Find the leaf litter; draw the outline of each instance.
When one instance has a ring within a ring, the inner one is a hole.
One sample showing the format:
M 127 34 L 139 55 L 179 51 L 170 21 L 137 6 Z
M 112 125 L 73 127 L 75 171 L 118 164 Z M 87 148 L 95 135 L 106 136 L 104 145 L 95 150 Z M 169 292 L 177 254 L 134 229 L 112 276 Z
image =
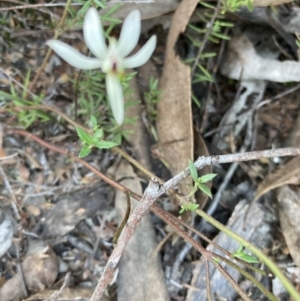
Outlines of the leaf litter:
M 127 140 L 138 160 L 151 170 L 149 156 L 144 154 L 151 144 L 157 144 L 172 174 L 182 171 L 194 157 L 231 152 L 241 149 L 251 120 L 253 131 L 247 150 L 265 149 L 282 146 L 285 139 L 291 137 L 290 131 L 299 111 L 298 91 L 293 92 L 277 99 L 272 98 L 289 88 L 275 82 L 299 81 L 298 62 L 285 58 L 282 49 L 292 51 L 278 32 L 278 28 L 267 17 L 266 8 L 254 8 L 249 22 L 244 11 L 233 13 L 240 18 L 240 24 L 230 32 L 231 39 L 219 67 L 222 74 L 216 73 L 215 84 L 209 86 L 209 92 L 202 93 L 202 99 L 206 98 L 205 113 L 205 123 L 201 126 L 197 109 L 190 101 L 192 92 L 189 67 L 183 64 L 173 48 L 187 24 L 198 1 L 169 1 L 164 3 L 158 3 L 154 10 L 143 7 L 142 16 L 147 19 L 177 10 L 172 17 L 175 25 L 171 25 L 166 48 L 162 41 L 156 53 L 156 65 L 165 58 L 161 82 L 162 96 L 158 106 L 157 129 L 159 140 L 155 141 L 145 135 L 145 129 L 141 130 L 143 118 L 129 130 L 135 133 Z M 51 299 L 54 294 L 58 294 L 55 300 L 88 300 L 112 250 L 112 238 L 122 214 L 116 214 L 113 203 L 113 191 L 101 182 L 81 164 L 73 162 L 51 150 L 46 150 L 32 141 L 13 135 L 5 135 L 1 147 L 1 157 L 19 154 L 1 164 L 11 187 L 15 200 L 1 179 L 0 240 L 1 267 L 0 290 L 1 300 L 28 300 Z M 214 213 L 215 217 L 230 226 L 236 217 L 239 221 L 236 231 L 243 231 L 240 221 L 247 206 L 247 201 L 263 196 L 264 200 L 252 206 L 246 230 L 254 235 L 256 230 L 266 240 L 252 239 L 272 257 L 275 262 L 280 263 L 293 280 L 299 286 L 299 252 L 297 218 L 299 160 L 295 158 L 286 163 L 265 160 L 242 164 L 235 169 L 235 174 L 226 182 L 227 170 L 225 166 L 216 166 L 213 171 L 219 175 L 210 185 L 214 196 L 224 180 L 226 184 Z M 206 298 L 206 288 L 196 284 L 204 275 L 198 255 L 190 251 L 184 262 L 179 262 L 179 273 L 168 273 L 177 262 L 177 258 L 185 244 L 180 239 L 175 242 L 166 241 L 162 248 L 162 258 L 157 257 L 154 267 L 158 276 L 145 282 L 134 267 L 151 255 L 150 249 L 140 254 L 129 246 L 129 252 L 133 252 L 132 272 L 128 271 L 125 254 L 120 269 L 117 289 L 110 289 L 110 295 L 121 300 L 133 300 L 134 292 L 130 286 L 130 275 L 138 278 L 136 283 L 149 288 L 149 295 L 160 292 L 164 299 L 199 300 L 200 293 Z M 47 21 L 42 31 L 28 14 L 23 16 L 24 11 L 16 10 L 8 14 L 9 23 L 4 29 L 11 39 L 0 44 L 5 53 L 1 59 L 0 80 L 2 91 L 9 92 L 12 84 L 17 93 L 23 94 L 23 89 L 16 82 L 24 86 L 27 70 L 31 69 L 30 80 L 45 56 L 44 40 L 52 37 L 52 30 L 47 28 L 50 16 L 59 17 L 63 11 L 56 7 L 50 12 L 48 8 L 38 10 L 36 16 Z M 53 55 L 44 71 L 41 75 L 33 93 L 43 92 L 52 105 L 69 115 L 74 89 L 69 79 L 77 77 L 77 71 Z M 28 131 L 46 140 L 78 154 L 81 146 L 74 130 L 58 121 L 58 117 L 48 116 L 45 123 L 36 122 Z M 118 163 L 115 153 L 96 151 L 87 158 L 90 163 L 106 171 L 113 161 Z M 222 278 L 211 281 L 211 290 L 219 297 L 234 300 L 236 294 Z M 285 31 L 294 33 L 297 29 L 298 8 L 290 4 L 291 18 L 286 22 L 281 22 L 280 15 L 274 17 L 283 27 Z M 156 239 L 161 240 L 166 237 L 169 230 L 161 221 L 152 216 L 156 232 Z M 80 32 L 75 28 L 69 32 L 70 43 L 78 49 L 84 51 Z M 7 125 L 17 125 L 18 120 L 1 110 L 1 122 Z M 160 206 L 178 215 L 170 197 L 166 196 Z M 229 251 L 235 251 L 239 245 L 231 247 L 225 244 L 226 240 L 220 233 L 215 239 Z M 195 200 L 201 205 L 209 207 L 211 201 L 201 196 Z M 126 167 L 123 177 L 130 175 L 135 178 L 142 176 Z M 183 184 L 179 190 L 187 196 L 191 189 L 191 185 Z M 204 135 L 210 131 L 216 132 L 206 138 L 195 139 L 199 132 Z M 11 208 L 13 201 L 19 210 L 19 220 Z M 248 283 L 247 290 L 254 296 L 260 296 Z M 277 187 L 278 204 L 270 191 Z M 245 282 L 237 272 L 234 278 L 245 286 Z M 125 16 L 130 8 L 120 9 L 120 16 Z M 206 227 L 208 235 L 215 235 L 215 229 Z M 162 28 L 153 29 L 166 31 L 169 25 L 167 20 Z M 273 35 L 281 42 L 281 48 L 275 45 Z M 134 90 L 138 95 L 142 89 L 133 83 Z M 215 62 L 212 58 L 206 67 L 210 70 Z M 280 299 L 286 294 L 282 289 L 276 296 Z M 132 115 L 142 115 L 140 106 Z M 155 238 L 153 234 L 152 240 L 147 241 L 155 248 Z M 274 293 L 280 285 L 273 281 Z M 145 87 L 149 83 L 148 79 L 141 78 Z M 154 230 L 148 220 L 149 228 L 144 234 Z M 166 174 L 163 168 L 159 166 L 158 173 Z M 208 85 L 202 84 L 201 89 L 206 92 Z M 18 262 L 20 262 L 23 276 L 19 273 Z M 164 284 L 163 270 L 167 274 Z M 226 78 L 236 79 L 235 84 Z M 213 173 L 210 168 L 203 173 Z M 187 288 L 186 284 L 198 287 Z M 209 43 L 207 47 L 217 48 Z M 286 146 L 292 146 L 292 139 Z M 271 38 L 264 41 L 263 36 Z M 107 112 L 104 107 L 98 109 Z

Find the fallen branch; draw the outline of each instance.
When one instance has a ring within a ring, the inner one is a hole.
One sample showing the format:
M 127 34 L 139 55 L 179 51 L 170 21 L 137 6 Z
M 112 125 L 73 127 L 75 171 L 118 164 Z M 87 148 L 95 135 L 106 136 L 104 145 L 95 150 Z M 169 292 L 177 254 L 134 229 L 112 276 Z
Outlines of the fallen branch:
M 107 286 L 111 281 L 114 277 L 115 271 L 119 262 L 123 252 L 129 240 L 132 236 L 136 228 L 139 224 L 144 215 L 146 214 L 150 207 L 155 201 L 159 196 L 160 185 L 156 178 L 151 178 L 148 186 L 146 189 L 142 198 L 134 210 L 129 219 L 121 234 L 115 247 L 108 261 L 90 301 L 100 301 L 104 293 Z

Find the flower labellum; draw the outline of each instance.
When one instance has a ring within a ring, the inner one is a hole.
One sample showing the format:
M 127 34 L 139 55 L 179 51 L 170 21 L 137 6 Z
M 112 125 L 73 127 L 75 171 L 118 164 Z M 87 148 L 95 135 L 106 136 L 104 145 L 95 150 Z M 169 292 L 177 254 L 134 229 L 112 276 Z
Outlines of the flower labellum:
M 118 42 L 114 37 L 109 38 L 109 46 L 106 45 L 102 25 L 97 10 L 91 6 L 87 12 L 84 19 L 83 29 L 84 39 L 87 46 L 95 58 L 86 57 L 75 49 L 67 44 L 57 40 L 50 40 L 45 43 L 56 52 L 61 57 L 73 67 L 86 70 L 96 69 L 101 68 L 102 72 L 106 73 L 106 87 L 109 100 L 113 115 L 118 125 L 122 124 L 124 120 L 124 100 L 122 88 L 119 78 L 123 73 L 125 68 L 135 68 L 140 66 L 147 62 L 152 54 L 156 46 L 156 35 L 152 36 L 142 48 L 136 53 L 129 57 L 125 57 L 134 49 L 138 42 L 141 28 L 140 13 L 138 10 L 134 10 L 125 18 Z

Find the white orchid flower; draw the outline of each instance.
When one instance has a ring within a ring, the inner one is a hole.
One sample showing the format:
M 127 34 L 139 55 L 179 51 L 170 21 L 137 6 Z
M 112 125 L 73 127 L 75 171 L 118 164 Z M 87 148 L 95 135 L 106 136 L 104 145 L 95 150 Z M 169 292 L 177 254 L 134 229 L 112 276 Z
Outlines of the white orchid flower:
M 122 88 L 119 78 L 123 73 L 125 68 L 135 68 L 140 66 L 148 61 L 156 46 L 156 36 L 152 36 L 142 48 L 135 54 L 126 58 L 127 55 L 134 49 L 138 42 L 141 28 L 140 13 L 138 10 L 134 10 L 125 18 L 118 42 L 114 37 L 109 37 L 109 46 L 106 45 L 101 22 L 96 8 L 89 8 L 84 18 L 83 31 L 85 43 L 92 53 L 96 58 L 86 57 L 75 49 L 67 44 L 57 40 L 50 40 L 45 43 L 56 52 L 61 57 L 67 62 L 74 67 L 87 70 L 100 68 L 106 75 L 106 86 L 108 97 L 113 114 L 117 124 L 121 125 L 124 120 L 124 100 Z

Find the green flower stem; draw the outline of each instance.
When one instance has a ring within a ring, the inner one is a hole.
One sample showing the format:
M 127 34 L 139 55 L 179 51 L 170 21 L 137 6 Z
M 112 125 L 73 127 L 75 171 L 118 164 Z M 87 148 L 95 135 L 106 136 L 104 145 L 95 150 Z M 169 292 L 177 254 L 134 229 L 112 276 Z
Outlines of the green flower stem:
M 277 276 L 280 281 L 287 291 L 295 301 L 300 301 L 300 296 L 296 289 L 283 273 L 270 258 L 267 257 L 263 252 L 247 241 L 220 223 L 210 216 L 205 213 L 204 211 L 197 209 L 195 212 L 218 229 L 232 238 L 237 241 L 246 248 L 250 250 L 254 254 L 263 262 L 264 262 L 273 273 L 273 274 Z
M 257 288 L 270 300 L 274 301 L 278 301 L 276 297 L 264 286 L 254 277 L 249 273 L 239 266 L 231 261 L 217 254 L 213 253 L 213 257 L 216 257 L 226 263 L 226 264 L 239 271 L 239 273 L 256 285 Z

